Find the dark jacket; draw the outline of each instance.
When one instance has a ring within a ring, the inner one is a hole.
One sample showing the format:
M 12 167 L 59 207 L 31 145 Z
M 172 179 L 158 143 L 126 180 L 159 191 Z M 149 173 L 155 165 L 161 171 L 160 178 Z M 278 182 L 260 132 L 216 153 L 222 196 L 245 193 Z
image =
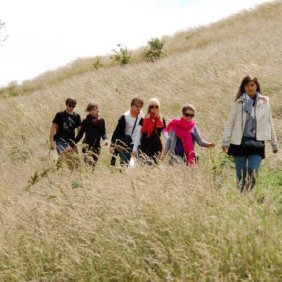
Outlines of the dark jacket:
M 147 137 L 147 134 L 142 134 L 141 132 L 141 137 L 139 149 L 145 154 L 150 157 L 154 156 L 161 153 L 163 148 L 162 142 L 160 138 L 161 138 L 161 134 L 162 130 L 166 127 L 166 124 L 165 119 L 162 119 L 163 127 L 161 128 L 156 128 L 152 133 L 150 137 Z M 143 123 L 143 119 L 142 119 L 139 124 L 142 128 Z
M 106 133 L 105 122 L 103 118 L 97 117 L 99 118 L 94 118 L 90 115 L 87 115 L 87 116 L 82 122 L 81 128 L 77 135 L 75 139 L 75 143 L 79 142 L 85 133 L 85 139 L 84 137 L 83 143 L 87 144 L 91 147 L 99 148 L 101 147 L 100 143 L 101 137 L 103 140 L 107 139 Z
M 116 127 L 113 133 L 111 140 L 111 146 L 115 146 L 116 140 L 125 137 L 125 132 L 126 122 L 125 115 L 122 115 L 119 119 Z

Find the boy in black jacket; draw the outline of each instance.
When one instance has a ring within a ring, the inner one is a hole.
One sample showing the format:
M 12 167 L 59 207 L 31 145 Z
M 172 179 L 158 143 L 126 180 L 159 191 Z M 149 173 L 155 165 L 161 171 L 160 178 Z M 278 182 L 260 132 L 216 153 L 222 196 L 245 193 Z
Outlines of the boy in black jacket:
M 124 113 L 119 119 L 115 130 L 112 136 L 111 142 L 110 153 L 114 155 L 110 164 L 114 165 L 115 161 L 116 155 L 119 154 L 121 160 L 121 164 L 127 164 L 130 159 L 134 141 L 137 135 L 137 126 L 141 118 L 143 118 L 143 113 L 141 109 L 144 103 L 142 99 L 136 97 L 132 99 L 130 106 L 130 110 Z

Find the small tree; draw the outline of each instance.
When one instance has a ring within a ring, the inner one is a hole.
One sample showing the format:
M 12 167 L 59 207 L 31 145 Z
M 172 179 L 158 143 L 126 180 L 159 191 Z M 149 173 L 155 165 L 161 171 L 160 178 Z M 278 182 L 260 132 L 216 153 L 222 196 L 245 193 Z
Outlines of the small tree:
M 129 63 L 131 58 L 131 52 L 129 52 L 126 46 L 122 46 L 121 44 L 117 44 L 119 50 L 112 50 L 115 54 L 110 58 L 114 61 L 112 62 L 117 62 L 122 66 L 123 66 Z
M 157 38 L 155 38 L 148 41 L 149 46 L 150 44 L 150 48 L 149 50 L 145 50 L 145 54 L 144 54 L 147 59 L 151 62 L 153 62 L 161 58 L 164 54 L 162 50 L 164 46 L 164 42 L 163 42 Z

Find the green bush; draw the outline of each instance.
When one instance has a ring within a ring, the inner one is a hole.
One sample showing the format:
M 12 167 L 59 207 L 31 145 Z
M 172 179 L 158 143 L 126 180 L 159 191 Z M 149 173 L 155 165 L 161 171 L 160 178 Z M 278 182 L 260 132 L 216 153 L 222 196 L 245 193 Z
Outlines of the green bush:
M 145 54 L 144 54 L 147 59 L 151 62 L 153 62 L 159 59 L 164 55 L 163 51 L 162 51 L 164 46 L 164 42 L 163 42 L 157 38 L 153 39 L 152 39 L 147 43 L 150 45 L 150 49 L 149 50 L 145 50 Z
M 123 66 L 129 63 L 131 58 L 131 52 L 129 52 L 126 46 L 122 46 L 121 44 L 117 44 L 119 50 L 117 50 L 113 49 L 114 55 L 110 57 L 113 61 L 113 63 L 117 62 L 122 66 Z

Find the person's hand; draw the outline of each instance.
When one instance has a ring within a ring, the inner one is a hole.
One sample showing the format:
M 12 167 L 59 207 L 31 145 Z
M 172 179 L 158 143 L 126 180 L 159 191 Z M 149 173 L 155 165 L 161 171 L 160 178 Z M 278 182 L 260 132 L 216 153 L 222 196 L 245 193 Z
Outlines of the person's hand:
M 229 149 L 229 146 L 222 146 L 222 151 L 225 153 L 227 153 Z
M 211 147 L 215 147 L 215 143 L 213 142 L 209 143 L 208 142 L 208 147 L 211 148 Z
M 115 150 L 114 147 L 110 147 L 109 151 L 110 151 L 111 154 L 114 154 Z
M 56 144 L 53 140 L 50 144 L 50 149 L 53 150 L 56 148 Z
M 278 153 L 278 149 L 274 149 L 276 150 L 273 150 L 273 153 Z
M 104 142 L 104 144 L 106 147 L 109 143 L 108 139 L 105 139 Z
M 131 155 L 132 157 L 137 158 L 137 152 L 136 151 L 132 151 Z

